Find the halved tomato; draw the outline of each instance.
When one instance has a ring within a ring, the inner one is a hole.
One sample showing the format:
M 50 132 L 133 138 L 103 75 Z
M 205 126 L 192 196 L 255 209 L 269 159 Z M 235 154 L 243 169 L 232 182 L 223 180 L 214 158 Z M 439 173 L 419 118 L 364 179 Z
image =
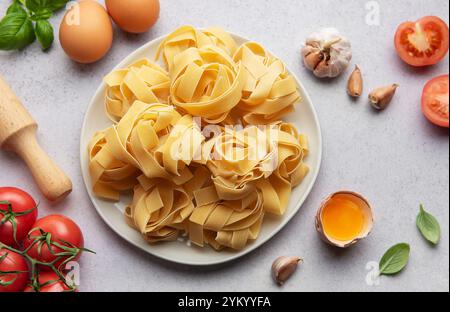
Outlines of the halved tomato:
M 438 17 L 432 16 L 427 16 L 415 22 L 405 22 L 398 27 L 395 37 L 395 44 L 397 52 L 401 59 L 410 65 L 418 67 L 433 65 L 442 60 L 446 55 L 449 49 L 449 29 L 446 23 Z
M 439 126 L 444 127 L 449 127 L 449 75 L 443 75 L 433 79 L 426 84 L 423 91 L 422 100 L 422 110 L 425 116 L 433 123 Z

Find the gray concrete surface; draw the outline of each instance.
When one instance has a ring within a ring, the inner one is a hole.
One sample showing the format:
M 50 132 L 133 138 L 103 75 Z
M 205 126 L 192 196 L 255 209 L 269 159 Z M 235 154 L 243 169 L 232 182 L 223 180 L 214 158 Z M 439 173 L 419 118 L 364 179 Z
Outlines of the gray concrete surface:
M 429 15 L 439 15 L 448 23 L 449 2 L 445 0 L 409 0 L 368 2 L 380 8 L 380 24 L 375 26 L 366 24 L 367 2 L 360 0 L 330 0 L 306 1 L 284 0 L 163 0 L 160 21 L 150 32 L 142 35 L 127 35 L 116 29 L 114 46 L 106 58 L 94 65 L 77 65 L 65 56 L 57 40 L 49 53 L 42 53 L 37 43 L 21 52 L 0 52 L 0 72 L 9 82 L 39 123 L 39 141 L 73 179 L 74 191 L 68 199 L 55 206 L 41 199 L 40 215 L 55 213 L 66 214 L 78 222 L 85 234 L 86 246 L 96 251 L 97 255 L 84 255 L 81 261 L 81 291 L 382 291 L 449 291 L 449 130 L 437 128 L 426 121 L 420 111 L 420 98 L 422 87 L 429 78 L 448 72 L 448 57 L 438 65 L 418 70 L 407 66 L 398 59 L 393 46 L 393 35 L 399 23 Z M 131 52 L 153 38 L 169 33 L 183 23 L 201 27 L 216 25 L 260 42 L 283 59 L 301 79 L 309 92 L 319 115 L 324 137 L 324 154 L 322 170 L 313 191 L 297 216 L 271 241 L 246 257 L 224 266 L 209 268 L 191 268 L 163 262 L 131 246 L 115 234 L 98 216 L 87 195 L 82 181 L 79 162 L 79 139 L 83 117 L 88 104 L 104 74 Z M 299 55 L 300 44 L 310 32 L 322 26 L 336 26 L 353 42 L 354 60 L 363 70 L 367 89 L 395 82 L 401 85 L 394 103 L 384 112 L 378 113 L 371 109 L 365 98 L 353 103 L 345 93 L 346 77 L 325 82 L 317 80 L 302 67 Z M 346 251 L 333 249 L 322 243 L 314 229 L 314 216 L 322 198 L 339 189 L 350 189 L 364 194 L 374 204 L 376 223 L 372 235 L 358 245 Z M 366 285 L 367 263 L 378 260 L 390 245 L 403 241 L 411 243 L 412 251 L 408 267 L 396 277 L 383 277 L 377 287 Z M 10 154 L 0 152 L 0 185 L 20 186 L 37 198 L 41 196 L 22 162 Z M 415 227 L 415 219 L 420 202 L 441 221 L 443 237 L 440 245 L 434 249 L 424 241 Z M 293 278 L 282 288 L 275 286 L 270 275 L 270 266 L 275 257 L 290 254 L 300 255 L 305 261 Z M 56 30 L 62 16 L 61 12 L 51 19 Z M 0 14 L 4 13 L 10 1 L 0 0 Z

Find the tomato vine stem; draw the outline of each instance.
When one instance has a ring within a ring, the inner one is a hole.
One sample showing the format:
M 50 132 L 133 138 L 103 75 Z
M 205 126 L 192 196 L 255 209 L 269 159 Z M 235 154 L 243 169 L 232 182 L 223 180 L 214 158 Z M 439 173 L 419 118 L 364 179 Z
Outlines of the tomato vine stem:
M 31 244 L 23 250 L 19 250 L 0 242 L 0 250 L 4 249 L 8 251 L 13 252 L 22 256 L 31 264 L 31 281 L 30 285 L 35 291 L 39 291 L 41 288 L 58 281 L 63 282 L 70 292 L 76 291 L 76 287 L 73 283 L 69 283 L 66 278 L 61 272 L 61 269 L 64 265 L 73 260 L 83 251 L 89 252 L 95 254 L 95 252 L 86 248 L 79 248 L 68 242 L 60 239 L 61 243 L 52 240 L 51 233 L 44 232 L 43 230 L 36 228 L 30 231 L 28 238 L 32 239 Z M 41 247 L 45 244 L 48 248 L 51 254 L 55 256 L 56 258 L 50 262 L 40 261 L 30 256 L 29 251 L 38 244 L 37 248 L 39 256 L 41 252 Z M 48 267 L 58 276 L 59 280 L 46 281 L 46 283 L 40 284 L 39 279 L 39 266 Z M 30 234 L 38 229 L 40 234 L 35 237 Z M 15 274 L 18 272 L 4 272 L 0 271 L 0 273 L 4 275 L 9 274 Z M 52 247 L 55 247 L 61 250 L 61 252 L 55 252 Z M 64 259 L 64 261 L 57 267 L 55 265 Z M 3 261 L 6 256 L 0 257 L 0 262 Z
M 26 215 L 31 213 L 37 209 L 39 205 L 39 203 L 34 207 L 31 209 L 21 212 L 14 212 L 13 209 L 11 202 L 6 200 L 2 200 L 1 202 L 0 200 L 0 205 L 5 205 L 8 207 L 6 211 L 1 209 L 0 210 L 0 214 L 4 216 L 2 218 L 0 221 L 0 226 L 3 226 L 6 222 L 10 222 L 13 229 L 13 237 L 14 241 L 18 246 L 19 244 L 17 240 L 17 222 L 16 217 L 18 217 Z

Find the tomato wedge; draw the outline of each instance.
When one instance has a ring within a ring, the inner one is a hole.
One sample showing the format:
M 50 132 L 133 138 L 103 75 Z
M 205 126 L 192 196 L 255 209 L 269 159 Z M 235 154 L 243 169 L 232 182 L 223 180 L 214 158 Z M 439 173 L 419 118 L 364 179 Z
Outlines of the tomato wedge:
M 395 45 L 398 54 L 403 61 L 410 65 L 418 67 L 433 65 L 442 60 L 446 55 L 449 49 L 449 29 L 446 23 L 438 17 L 432 16 L 426 16 L 415 22 L 405 22 L 398 27 L 395 37 Z
M 443 75 L 433 79 L 426 84 L 423 91 L 422 100 L 422 110 L 425 116 L 433 123 L 439 126 L 449 128 L 449 75 Z

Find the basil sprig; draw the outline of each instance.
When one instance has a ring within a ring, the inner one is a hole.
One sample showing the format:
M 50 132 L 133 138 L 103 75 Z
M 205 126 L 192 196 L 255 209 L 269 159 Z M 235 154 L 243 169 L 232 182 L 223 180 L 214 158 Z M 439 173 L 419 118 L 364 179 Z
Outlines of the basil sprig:
M 403 270 L 406 266 L 409 260 L 410 250 L 410 246 L 405 243 L 400 243 L 390 248 L 383 256 L 380 261 L 379 266 L 379 270 L 380 274 L 385 275 L 393 275 L 398 273 Z
M 439 223 L 434 216 L 427 212 L 425 210 L 423 205 L 420 205 L 420 211 L 417 217 L 416 222 L 418 228 L 426 240 L 435 245 L 436 245 L 440 242 L 441 231 Z
M 48 20 L 52 16 L 54 12 L 64 7 L 69 0 L 13 0 L 12 4 L 8 8 L 5 16 L 0 21 L 0 50 L 21 50 L 34 42 L 37 37 L 43 51 L 50 48 L 54 40 L 54 32 L 52 27 Z

